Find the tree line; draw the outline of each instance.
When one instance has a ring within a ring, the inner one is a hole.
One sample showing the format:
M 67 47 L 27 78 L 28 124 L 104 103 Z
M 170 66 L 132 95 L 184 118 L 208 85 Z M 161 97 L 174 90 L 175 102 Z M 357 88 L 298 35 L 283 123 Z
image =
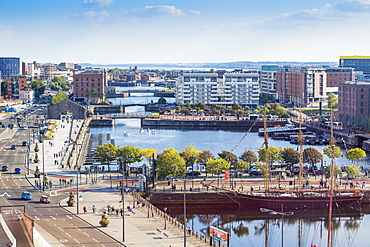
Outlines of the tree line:
M 242 174 L 246 170 L 250 169 L 251 165 L 255 165 L 257 170 L 265 174 L 266 153 L 266 149 L 262 148 L 257 151 L 257 155 L 252 151 L 249 150 L 242 153 L 239 157 L 232 152 L 223 150 L 215 156 L 208 150 L 200 151 L 192 145 L 186 146 L 179 152 L 173 148 L 169 148 L 158 154 L 155 160 L 154 155 L 158 151 L 154 149 L 142 149 L 129 145 L 124 147 L 116 146 L 112 144 L 104 144 L 96 147 L 94 154 L 103 163 L 108 164 L 108 169 L 111 162 L 115 160 L 119 161 L 121 171 L 127 172 L 128 166 L 133 163 L 142 161 L 145 158 L 151 165 L 155 161 L 156 173 L 159 178 L 165 178 L 170 176 L 177 177 L 183 177 L 190 167 L 193 171 L 195 163 L 205 167 L 206 173 L 219 173 L 231 168 Z M 293 170 L 295 165 L 300 162 L 300 155 L 297 149 L 289 147 L 283 149 L 275 147 L 268 147 L 268 160 L 270 166 L 283 163 L 288 166 L 288 169 Z M 347 150 L 344 156 L 353 163 L 344 168 L 348 176 L 358 176 L 360 173 L 360 168 L 354 164 L 366 156 L 365 151 L 359 148 Z M 316 164 L 322 162 L 324 156 L 318 150 L 312 147 L 308 147 L 303 150 L 302 161 L 304 163 L 309 164 L 309 169 L 314 173 Z M 324 155 L 336 158 L 341 157 L 343 154 L 339 147 L 335 146 L 333 150 L 331 146 L 326 146 L 323 151 Z M 330 175 L 330 165 L 325 168 L 325 175 L 328 179 Z M 335 169 L 335 174 L 341 174 L 342 170 L 336 166 Z

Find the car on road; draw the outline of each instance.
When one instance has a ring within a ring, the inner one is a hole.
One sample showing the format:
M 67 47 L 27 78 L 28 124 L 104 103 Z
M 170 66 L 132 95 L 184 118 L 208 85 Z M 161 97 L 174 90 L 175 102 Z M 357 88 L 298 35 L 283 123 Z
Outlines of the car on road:
M 325 170 L 321 169 L 319 170 L 315 170 L 315 174 L 317 175 L 321 175 L 325 173 Z
M 8 166 L 7 165 L 3 165 L 1 170 L 4 171 L 8 171 Z
M 31 192 L 24 191 L 26 192 L 22 192 L 22 199 L 25 200 L 31 200 L 32 198 L 31 194 L 29 193 Z
M 40 202 L 43 203 L 50 203 L 50 200 L 48 196 L 46 195 L 42 195 L 40 198 Z
M 17 149 L 16 148 L 16 145 L 11 145 L 10 149 L 13 150 Z
M 27 146 L 27 141 L 23 141 L 22 144 L 22 146 Z
M 14 173 L 17 174 L 21 174 L 21 169 L 18 167 L 17 166 L 14 170 Z

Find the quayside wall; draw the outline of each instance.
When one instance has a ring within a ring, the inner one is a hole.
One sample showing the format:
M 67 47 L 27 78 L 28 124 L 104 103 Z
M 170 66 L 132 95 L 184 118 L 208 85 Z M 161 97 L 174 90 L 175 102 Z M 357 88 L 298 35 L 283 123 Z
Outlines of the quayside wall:
M 224 205 L 237 204 L 237 202 L 229 197 L 227 192 L 188 192 L 187 190 L 186 195 L 186 203 L 189 204 L 207 205 L 211 204 Z M 151 204 L 158 205 L 173 205 L 178 204 L 180 205 L 184 203 L 184 192 L 177 192 L 167 193 L 157 192 L 159 193 L 154 193 L 150 195 L 149 200 Z
M 143 128 L 148 127 L 154 128 L 169 127 L 197 128 L 214 128 L 237 129 L 242 129 L 247 130 L 253 126 L 252 131 L 256 131 L 260 128 L 263 128 L 263 120 L 231 120 L 232 121 L 224 120 L 189 120 L 167 119 L 151 119 L 145 118 L 141 120 L 141 125 Z M 267 123 L 267 127 L 282 126 L 286 125 L 288 122 L 285 120 L 277 121 L 279 120 L 273 121 L 269 120 Z

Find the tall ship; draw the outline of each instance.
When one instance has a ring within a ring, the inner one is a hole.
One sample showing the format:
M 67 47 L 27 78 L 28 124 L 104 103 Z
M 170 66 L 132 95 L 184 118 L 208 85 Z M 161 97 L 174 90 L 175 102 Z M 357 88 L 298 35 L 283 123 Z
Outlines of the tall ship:
M 333 129 L 331 126 L 331 168 L 328 188 L 322 189 L 303 189 L 303 184 L 302 173 L 303 169 L 302 160 L 303 155 L 302 142 L 302 137 L 301 120 L 298 128 L 299 130 L 299 140 L 300 146 L 299 157 L 299 163 L 300 167 L 299 172 L 298 187 L 291 190 L 283 189 L 271 189 L 269 183 L 269 154 L 268 137 L 265 117 L 264 128 L 265 126 L 264 139 L 264 145 L 266 150 L 265 179 L 265 190 L 257 192 L 248 192 L 230 191 L 235 199 L 239 201 L 240 207 L 259 208 L 267 208 L 273 210 L 283 211 L 292 210 L 321 209 L 325 209 L 332 210 L 334 206 L 339 209 L 342 209 L 348 207 L 359 208 L 361 200 L 363 196 L 363 191 L 359 189 L 334 189 L 334 178 L 335 169 L 334 150 L 335 146 Z

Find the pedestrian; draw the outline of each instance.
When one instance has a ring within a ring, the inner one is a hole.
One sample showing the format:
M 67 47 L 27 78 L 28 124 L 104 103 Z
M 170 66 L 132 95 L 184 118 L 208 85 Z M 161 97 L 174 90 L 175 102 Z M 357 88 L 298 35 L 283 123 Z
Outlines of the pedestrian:
M 95 205 L 93 205 L 92 208 L 93 213 L 95 213 L 96 209 Z
M 87 210 L 86 206 L 84 206 L 83 209 L 83 210 L 86 215 Z

